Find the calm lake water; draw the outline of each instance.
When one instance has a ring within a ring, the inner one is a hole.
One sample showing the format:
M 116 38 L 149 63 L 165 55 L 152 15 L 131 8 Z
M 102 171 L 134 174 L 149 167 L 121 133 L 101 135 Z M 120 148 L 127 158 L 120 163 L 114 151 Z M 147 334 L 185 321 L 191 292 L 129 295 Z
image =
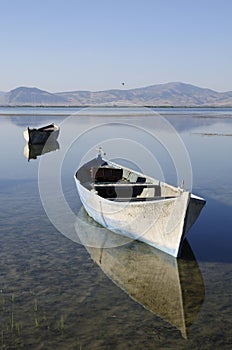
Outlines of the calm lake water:
M 0 216 L 0 349 L 7 349 L 158 349 L 231 349 L 232 339 L 232 213 L 232 109 L 156 109 L 152 110 L 112 108 L 108 109 L 40 108 L 0 108 L 0 135 L 1 157 L 0 188 L 1 207 Z M 196 223 L 189 232 L 182 258 L 177 260 L 142 243 L 130 242 L 115 247 L 115 236 L 92 221 L 84 212 L 77 194 L 73 177 L 78 166 L 96 154 L 98 146 L 102 146 L 108 157 L 176 185 L 184 179 L 186 187 L 206 199 L 207 203 Z M 43 155 L 38 148 L 30 149 L 30 161 L 26 142 L 23 137 L 23 131 L 28 127 L 39 127 L 53 122 L 59 124 L 61 129 L 57 143 L 45 150 Z M 103 235 L 113 246 L 104 250 L 81 245 L 86 235 Z

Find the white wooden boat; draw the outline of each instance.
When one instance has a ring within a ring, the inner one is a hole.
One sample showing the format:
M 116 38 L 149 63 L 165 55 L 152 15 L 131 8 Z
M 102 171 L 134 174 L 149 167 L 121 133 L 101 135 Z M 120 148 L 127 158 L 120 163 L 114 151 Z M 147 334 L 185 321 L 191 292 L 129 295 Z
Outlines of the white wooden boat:
M 50 124 L 48 125 L 37 129 L 35 128 L 31 129 L 28 127 L 24 132 L 24 137 L 26 141 L 30 144 L 46 144 L 44 143 L 49 142 L 51 143 L 57 140 L 59 134 L 59 130 L 60 130 L 58 126 L 54 124 Z
M 190 327 L 194 322 L 198 315 L 204 301 L 205 291 L 204 282 L 197 262 L 191 248 L 186 239 L 184 242 L 180 260 L 161 251 L 141 242 L 134 241 L 129 244 L 123 244 L 126 242 L 125 237 L 116 234 L 108 230 L 97 224 L 94 220 L 90 218 L 82 207 L 78 213 L 75 225 L 76 232 L 80 241 L 85 247 L 94 262 L 97 263 L 105 274 L 132 299 L 157 316 L 166 321 L 179 330 L 184 338 L 187 340 Z
M 205 203 L 204 199 L 194 195 L 182 188 L 175 187 L 115 163 L 102 158 L 100 153 L 97 158 L 93 159 L 82 166 L 78 169 L 75 175 L 75 180 L 80 199 L 88 214 L 96 221 L 103 226 L 119 234 L 142 241 L 163 251 L 175 257 L 180 255 L 182 245 L 188 231 L 199 215 Z

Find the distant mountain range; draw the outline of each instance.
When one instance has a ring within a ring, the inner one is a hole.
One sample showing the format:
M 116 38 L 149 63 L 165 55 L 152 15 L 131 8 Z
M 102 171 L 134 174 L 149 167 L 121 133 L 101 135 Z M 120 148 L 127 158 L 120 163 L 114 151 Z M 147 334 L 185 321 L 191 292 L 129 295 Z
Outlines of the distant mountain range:
M 19 87 L 8 92 L 0 92 L 0 106 L 168 106 L 175 106 L 185 107 L 183 106 L 196 107 L 198 106 L 203 107 L 209 106 L 218 107 L 232 107 L 232 91 L 224 92 L 218 92 L 210 89 L 198 87 L 193 85 L 179 82 L 160 84 L 134 89 L 118 89 L 92 92 L 90 91 L 78 91 L 51 93 L 37 88 Z

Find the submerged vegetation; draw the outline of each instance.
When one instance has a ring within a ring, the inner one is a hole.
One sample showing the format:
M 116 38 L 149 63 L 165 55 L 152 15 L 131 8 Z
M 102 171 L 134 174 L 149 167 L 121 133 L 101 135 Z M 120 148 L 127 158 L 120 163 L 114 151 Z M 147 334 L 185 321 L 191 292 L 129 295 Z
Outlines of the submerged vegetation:
M 63 314 L 59 315 L 58 313 L 53 314 L 53 309 L 45 305 L 43 301 L 39 302 L 37 298 L 30 291 L 24 292 L 21 295 L 13 292 L 11 294 L 6 291 L 1 290 L 0 297 L 0 312 L 1 316 L 0 339 L 1 349 L 25 348 L 26 344 L 24 339 L 32 337 L 31 344 L 33 344 L 36 339 L 42 341 L 47 340 L 55 335 L 57 342 L 57 337 L 63 337 L 65 334 L 65 318 Z M 25 300 L 27 300 L 26 305 Z

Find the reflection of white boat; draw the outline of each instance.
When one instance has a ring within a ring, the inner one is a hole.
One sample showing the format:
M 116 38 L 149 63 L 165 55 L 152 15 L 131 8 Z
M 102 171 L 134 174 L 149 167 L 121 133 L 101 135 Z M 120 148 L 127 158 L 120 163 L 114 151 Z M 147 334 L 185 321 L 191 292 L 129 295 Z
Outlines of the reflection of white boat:
M 180 188 L 169 185 L 110 161 L 102 159 L 99 154 L 98 157 L 83 165 L 75 174 L 75 179 L 80 198 L 88 214 L 103 226 L 115 232 L 147 243 L 175 257 L 179 256 L 184 239 L 188 231 L 195 221 L 200 213 L 206 201 Z
M 30 144 L 44 144 L 45 142 L 49 142 L 51 143 L 57 140 L 59 133 L 59 128 L 58 126 L 54 124 L 51 124 L 37 129 L 33 128 L 34 129 L 27 128 L 24 132 L 24 137 L 26 141 Z
M 122 289 L 134 300 L 150 311 L 169 323 L 181 331 L 183 337 L 187 339 L 187 333 L 190 326 L 196 318 L 204 300 L 204 283 L 198 266 L 192 251 L 186 240 L 183 246 L 181 259 L 176 259 L 148 245 L 141 243 L 135 241 L 129 244 L 123 244 L 125 237 L 115 234 L 99 225 L 87 215 L 83 207 L 78 214 L 75 225 L 76 231 L 80 240 L 85 246 L 91 257 L 111 280 Z M 108 248 L 117 245 L 122 245 L 113 248 Z
M 25 147 L 24 148 L 24 155 L 28 160 L 32 159 L 36 159 L 37 157 L 46 153 L 54 151 L 59 149 L 59 143 L 56 141 L 52 142 L 50 142 L 43 144 L 32 144 L 26 143 Z

